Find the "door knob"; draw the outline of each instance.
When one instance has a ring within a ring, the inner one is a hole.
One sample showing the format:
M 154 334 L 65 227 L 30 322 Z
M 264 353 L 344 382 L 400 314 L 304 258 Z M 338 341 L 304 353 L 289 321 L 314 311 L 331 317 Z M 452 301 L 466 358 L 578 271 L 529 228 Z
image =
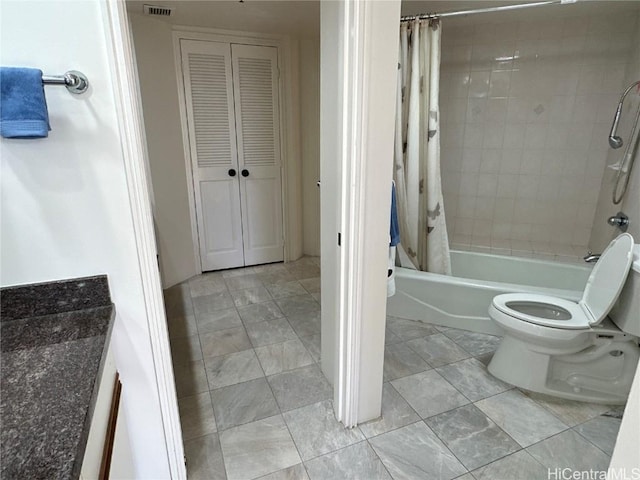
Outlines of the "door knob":
M 249 175 L 249 171 L 247 169 L 243 169 L 241 172 L 242 176 L 244 177 L 248 177 Z
M 228 171 L 228 175 L 232 177 L 234 177 L 236 174 L 236 170 L 234 169 L 229 169 Z

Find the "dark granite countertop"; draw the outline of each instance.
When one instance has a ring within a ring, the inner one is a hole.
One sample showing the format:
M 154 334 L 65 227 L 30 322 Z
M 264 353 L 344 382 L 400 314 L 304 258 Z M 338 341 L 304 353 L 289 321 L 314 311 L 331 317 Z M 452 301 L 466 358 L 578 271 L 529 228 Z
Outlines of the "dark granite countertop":
M 103 365 L 114 316 L 114 309 L 110 299 L 106 275 L 43 284 L 12 287 L 0 289 L 0 338 L 1 354 L 0 417 L 0 478 L 65 479 L 79 477 Z

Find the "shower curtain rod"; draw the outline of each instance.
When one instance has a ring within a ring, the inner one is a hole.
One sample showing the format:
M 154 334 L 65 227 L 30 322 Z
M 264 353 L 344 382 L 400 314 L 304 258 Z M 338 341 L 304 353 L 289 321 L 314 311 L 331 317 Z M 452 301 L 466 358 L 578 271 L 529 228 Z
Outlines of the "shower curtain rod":
M 457 11 L 437 13 L 420 14 L 401 17 L 401 23 L 418 19 L 435 19 L 448 17 L 461 16 L 472 14 L 496 12 L 522 9 L 550 5 L 554 5 L 575 3 L 578 0 L 548 0 L 546 1 L 542 1 L 523 4 L 509 5 L 499 6 L 468 10 Z

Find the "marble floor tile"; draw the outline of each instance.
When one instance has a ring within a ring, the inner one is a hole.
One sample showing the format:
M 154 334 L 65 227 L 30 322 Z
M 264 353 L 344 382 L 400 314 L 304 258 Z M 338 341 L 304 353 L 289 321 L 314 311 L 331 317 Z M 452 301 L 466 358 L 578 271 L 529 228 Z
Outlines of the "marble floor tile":
M 535 392 L 526 391 L 522 391 L 522 393 L 541 405 L 566 424 L 572 426 L 580 424 L 597 417 L 610 409 L 608 405 L 595 404 L 564 399 L 550 396 Z
M 321 312 L 319 310 L 305 314 L 288 317 L 288 321 L 298 336 L 308 336 L 321 333 Z
M 302 265 L 290 266 L 286 264 L 285 267 L 290 274 L 296 279 L 299 280 L 317 277 L 321 276 L 320 275 L 320 268 L 314 264 Z
M 298 281 L 294 280 L 293 281 L 277 283 L 273 284 L 268 284 L 267 288 L 269 292 L 274 299 L 279 299 L 292 296 L 303 295 L 308 293 Z
M 188 286 L 180 284 L 163 291 L 165 310 L 167 318 L 193 316 L 194 312 L 193 304 L 190 292 Z
M 314 335 L 302 337 L 299 338 L 303 343 L 307 349 L 312 358 L 316 363 L 320 362 L 321 358 L 321 334 Z
M 459 361 L 470 357 L 470 354 L 463 350 L 454 342 L 443 334 L 439 333 L 422 338 L 411 340 L 407 342 L 408 346 L 417 353 L 432 366 L 436 367 Z
M 219 430 L 224 430 L 239 425 L 270 417 L 279 413 L 279 409 L 268 384 L 265 378 L 257 379 L 217 389 L 211 392 L 211 398 Z
M 475 401 L 503 392 L 512 388 L 511 386 L 492 376 L 484 365 L 476 359 L 472 358 L 437 368 L 437 371 L 458 390 L 470 400 Z
M 255 379 L 265 375 L 253 350 L 246 350 L 224 356 L 210 357 L 205 357 L 205 367 L 210 389 L 215 389 Z
M 247 350 L 252 348 L 251 342 L 243 326 L 206 333 L 200 334 L 200 341 L 202 348 L 202 355 L 205 357 L 213 357 L 237 352 Z
M 192 299 L 194 311 L 197 317 L 203 317 L 218 310 L 222 310 L 231 308 L 235 306 L 233 299 L 230 294 L 230 292 L 223 292 L 207 295 L 195 297 Z
M 576 426 L 574 430 L 598 447 L 608 455 L 612 455 L 616 442 L 618 433 L 621 423 L 621 419 L 604 416 L 598 416 L 598 417 Z
M 258 274 L 258 277 L 262 282 L 265 286 L 290 282 L 296 281 L 295 277 L 289 273 L 285 268 L 282 271 L 262 273 Z
M 368 438 L 373 437 L 415 422 L 420 420 L 420 418 L 407 402 L 398 393 L 389 382 L 383 385 L 382 400 L 382 415 L 380 419 L 372 421 L 359 425 L 361 432 Z
M 268 302 L 241 307 L 237 309 L 240 316 L 245 326 L 255 323 L 282 318 L 283 314 L 275 303 L 269 300 Z
M 583 437 L 572 430 L 568 430 L 527 448 L 527 452 L 546 467 L 553 470 L 557 468 L 561 469 L 566 468 L 579 471 L 585 471 L 592 470 L 600 472 L 607 470 L 610 460 L 609 456 L 593 445 Z
M 325 455 L 306 462 L 307 469 L 311 480 L 376 480 L 387 479 L 392 480 L 384 466 L 371 447 L 365 442 L 359 443 Z
M 364 440 L 363 436 L 358 427 L 351 429 L 345 428 L 343 424 L 336 420 L 331 399 L 309 405 L 283 413 L 283 416 L 300 454 L 305 461 Z
M 461 406 L 469 403 L 469 400 L 465 397 L 452 386 L 439 374 L 434 369 L 392 381 L 392 385 L 400 394 L 422 418 L 427 418 Z
M 282 272 L 286 272 L 284 265 L 281 261 L 277 263 L 265 264 L 261 265 L 257 265 L 253 267 L 253 273 L 259 277 L 262 275 L 275 273 Z
M 231 291 L 240 290 L 258 287 L 260 287 L 263 285 L 259 278 L 255 275 L 248 274 L 250 275 L 241 275 L 228 278 L 225 278 L 225 281 L 230 292 Z
M 481 411 L 473 405 L 467 405 L 425 420 L 427 424 L 463 464 L 467 469 L 472 470 L 501 458 L 522 448 Z
M 304 288 L 307 292 L 311 294 L 316 293 L 320 293 L 321 289 L 321 281 L 320 277 L 309 278 L 300 280 L 299 282 Z
M 270 376 L 268 379 L 279 406 L 283 412 L 331 398 L 333 392 L 332 388 L 323 375 L 318 365 L 312 365 Z
M 437 333 L 437 331 L 434 326 L 423 322 L 399 318 L 391 316 L 387 316 L 386 322 L 387 328 L 404 341 L 423 337 Z
M 188 316 L 183 316 L 167 318 L 167 326 L 170 338 L 186 337 L 198 334 L 196 320 L 194 315 L 190 315 Z
M 174 367 L 174 376 L 178 398 L 182 397 L 189 396 L 208 391 L 209 388 L 203 360 L 175 366 Z
M 305 468 L 304 464 L 298 464 L 291 467 L 286 468 L 261 477 L 257 480 L 309 480 L 309 477 Z
M 239 277 L 243 277 L 249 275 L 254 275 L 254 267 L 239 267 L 241 268 L 227 269 L 219 272 L 225 280 L 230 278 Z
M 246 326 L 247 333 L 254 347 L 258 347 L 287 341 L 296 339 L 298 338 L 285 317 L 278 319 L 252 324 Z
M 217 434 L 212 434 L 184 441 L 184 448 L 187 466 L 187 475 L 190 480 L 226 480 L 225 466 L 220 446 L 219 438 Z
M 558 433 L 568 428 L 563 422 L 517 390 L 510 390 L 500 394 L 478 401 L 475 405 L 479 408 L 501 428 L 522 446 L 526 447 Z
M 418 422 L 370 439 L 369 441 L 387 469 L 394 479 L 441 479 L 445 480 L 452 479 L 466 473 L 466 469 L 427 426 L 422 422 Z
M 320 257 L 316 256 L 306 255 L 296 260 L 289 262 L 283 265 L 288 269 L 295 268 L 302 266 L 319 266 L 319 261 Z
M 308 294 L 304 295 L 301 295 L 283 298 L 276 300 L 276 303 L 279 307 L 286 317 L 292 317 L 314 312 L 319 311 L 320 310 L 320 306 L 316 300 Z
M 170 338 L 171 346 L 171 350 L 173 365 L 175 366 L 189 363 L 195 361 L 202 360 L 203 356 L 200 344 L 200 340 L 198 335 L 194 335 L 187 337 Z
M 197 328 L 200 334 L 242 326 L 242 322 L 236 308 L 231 308 L 229 309 L 219 310 L 205 314 L 201 314 L 196 318 Z
M 385 333 L 385 345 L 388 345 L 402 342 L 402 340 L 390 330 L 389 330 L 387 326 Z
M 265 287 L 261 286 L 252 288 L 231 291 L 231 296 L 233 297 L 236 308 L 237 307 L 260 303 L 266 302 L 271 300 L 271 296 Z
M 255 351 L 264 371 L 267 376 L 302 367 L 313 364 L 314 361 L 303 344 L 297 337 L 296 339 L 284 342 L 256 348 Z
M 473 476 L 477 480 L 544 480 L 549 478 L 547 468 L 537 461 L 529 454 L 524 449 L 471 472 Z
M 493 352 L 496 350 L 499 345 L 501 338 L 497 336 L 462 330 L 456 329 L 447 329 L 444 333 L 447 337 L 451 339 L 467 352 L 474 356 L 477 356 Z
M 300 463 L 301 460 L 281 414 L 268 418 L 226 430 L 220 434 L 220 439 L 228 480 L 236 480 L 253 479 Z
M 213 294 L 227 291 L 227 287 L 221 275 L 213 273 L 215 274 L 207 274 L 195 276 L 188 280 L 188 284 L 191 296 L 195 297 Z
M 390 344 L 385 347 L 383 370 L 383 374 L 385 382 L 410 375 L 416 373 L 431 369 L 430 365 L 426 362 L 408 346 L 404 343 Z
M 187 440 L 217 432 L 217 428 L 210 396 L 208 392 L 204 392 L 193 396 L 184 397 L 179 400 L 179 411 L 182 429 L 183 439 Z

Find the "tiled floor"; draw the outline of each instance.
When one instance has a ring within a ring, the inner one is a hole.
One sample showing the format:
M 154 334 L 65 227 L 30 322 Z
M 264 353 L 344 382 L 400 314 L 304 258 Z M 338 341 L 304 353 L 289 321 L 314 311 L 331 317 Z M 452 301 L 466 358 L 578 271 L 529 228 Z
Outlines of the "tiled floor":
M 315 258 L 304 258 L 300 261 L 201 275 L 165 292 L 189 479 L 390 479 L 448 479 L 481 480 L 548 479 L 548 468 L 606 470 L 621 420 L 604 415 L 611 407 L 562 400 L 520 391 L 490 376 L 485 367 L 500 340 L 495 337 L 389 317 L 387 323 L 382 419 L 346 431 L 334 418 L 331 388 L 320 371 L 319 261 Z

